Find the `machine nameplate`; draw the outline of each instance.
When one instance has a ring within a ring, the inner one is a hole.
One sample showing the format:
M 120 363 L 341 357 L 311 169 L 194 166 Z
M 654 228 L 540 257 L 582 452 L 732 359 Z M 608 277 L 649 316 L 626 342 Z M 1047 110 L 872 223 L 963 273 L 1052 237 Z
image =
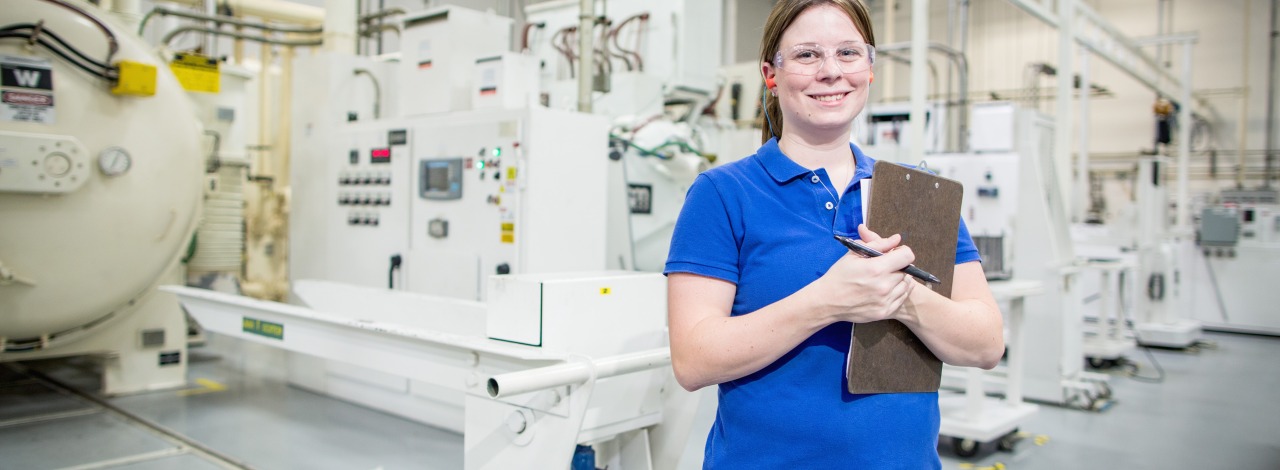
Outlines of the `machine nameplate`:
M 158 354 L 158 364 L 161 366 L 166 366 L 181 364 L 181 351 L 165 351 Z
M 276 339 L 283 339 L 284 333 L 284 326 L 281 324 L 269 322 L 248 317 L 243 317 L 242 327 L 242 331 L 245 332 Z

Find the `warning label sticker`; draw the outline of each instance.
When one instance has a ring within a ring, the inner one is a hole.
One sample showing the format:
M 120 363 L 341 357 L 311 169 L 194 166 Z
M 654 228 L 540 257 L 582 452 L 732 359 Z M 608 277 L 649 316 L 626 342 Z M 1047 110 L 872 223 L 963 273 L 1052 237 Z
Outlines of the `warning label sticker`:
M 169 67 L 185 90 L 194 92 L 219 93 L 220 89 L 220 69 L 219 62 L 215 59 L 192 53 L 177 53 Z
M 51 61 L 46 58 L 18 56 L 0 56 L 0 121 L 32 122 L 46 124 L 54 124 L 53 75 Z

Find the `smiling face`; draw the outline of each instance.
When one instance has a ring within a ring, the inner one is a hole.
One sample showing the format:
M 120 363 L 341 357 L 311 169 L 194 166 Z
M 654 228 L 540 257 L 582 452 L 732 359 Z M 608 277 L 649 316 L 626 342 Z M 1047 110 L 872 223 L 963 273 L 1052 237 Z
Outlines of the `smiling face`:
M 867 100 L 871 72 L 870 67 L 850 73 L 845 73 L 835 58 L 827 58 L 813 75 L 788 72 L 788 53 L 784 52 L 782 69 L 776 63 L 766 62 L 761 64 L 764 77 L 774 79 L 778 98 L 785 124 L 781 132 L 813 143 L 830 142 L 840 138 L 847 142 L 853 120 L 862 110 Z M 863 44 L 867 42 L 846 13 L 835 5 L 825 4 L 809 8 L 799 14 L 782 35 L 778 51 L 790 51 L 801 45 L 815 45 L 826 54 L 830 51 L 838 51 L 840 45 L 850 43 Z

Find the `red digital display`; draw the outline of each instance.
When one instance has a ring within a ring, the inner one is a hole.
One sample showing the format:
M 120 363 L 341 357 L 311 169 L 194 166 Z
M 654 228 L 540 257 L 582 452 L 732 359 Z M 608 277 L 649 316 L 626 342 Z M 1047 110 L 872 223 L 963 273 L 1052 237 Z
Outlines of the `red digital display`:
M 371 163 L 389 163 L 391 158 L 391 150 L 388 148 L 377 148 L 371 150 Z

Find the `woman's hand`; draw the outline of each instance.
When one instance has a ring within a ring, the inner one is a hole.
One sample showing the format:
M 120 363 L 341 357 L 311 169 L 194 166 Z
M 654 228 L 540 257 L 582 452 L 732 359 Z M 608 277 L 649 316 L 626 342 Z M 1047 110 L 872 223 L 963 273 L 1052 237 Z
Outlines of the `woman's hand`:
M 909 276 L 899 271 L 914 261 L 914 255 L 909 247 L 899 245 L 901 237 L 897 234 L 884 238 L 861 225 L 858 229 L 862 242 L 885 255 L 877 258 L 864 258 L 851 252 L 842 257 L 815 284 L 815 292 L 823 313 L 830 316 L 830 322 L 847 321 L 855 323 L 864 323 L 891 318 L 902 306 L 916 283 Z

